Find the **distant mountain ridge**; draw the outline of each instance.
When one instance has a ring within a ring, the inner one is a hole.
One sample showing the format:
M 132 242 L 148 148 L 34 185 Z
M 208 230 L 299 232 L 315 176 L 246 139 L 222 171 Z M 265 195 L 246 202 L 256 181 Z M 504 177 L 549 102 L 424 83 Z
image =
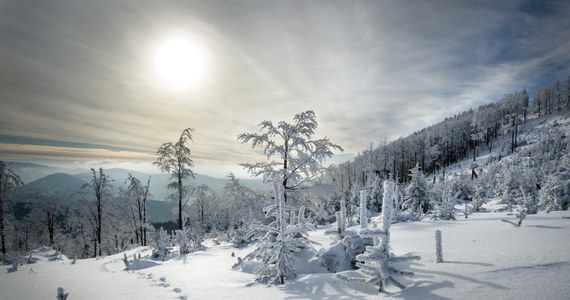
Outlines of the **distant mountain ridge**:
M 57 192 L 64 193 L 73 192 L 77 192 L 83 185 L 87 183 L 86 181 L 80 179 L 76 176 L 64 173 L 55 173 L 46 176 L 34 181 L 24 185 L 20 190 L 28 192 L 36 192 L 43 193 L 47 194 Z
M 43 194 L 47 194 L 56 192 L 63 193 L 75 192 L 79 190 L 83 184 L 91 182 L 92 178 L 92 174 L 90 170 L 73 169 L 73 170 L 59 168 L 38 164 L 14 162 L 11 165 L 11 169 L 20 176 L 25 185 L 19 189 L 25 194 L 28 195 L 33 192 Z M 163 201 L 174 191 L 167 189 L 167 185 L 172 181 L 169 174 L 161 173 L 153 174 L 118 168 L 111 168 L 103 170 L 112 180 L 113 191 L 117 192 L 128 187 L 127 178 L 130 173 L 145 184 L 150 176 L 151 179 L 150 186 L 150 192 L 153 200 Z M 187 183 L 192 186 L 196 186 L 204 184 L 209 186 L 214 191 L 221 193 L 227 180 L 222 178 L 216 178 L 200 174 L 196 174 L 195 179 L 190 179 Z M 269 188 L 259 179 L 241 179 L 240 181 L 245 185 L 255 190 L 266 190 Z

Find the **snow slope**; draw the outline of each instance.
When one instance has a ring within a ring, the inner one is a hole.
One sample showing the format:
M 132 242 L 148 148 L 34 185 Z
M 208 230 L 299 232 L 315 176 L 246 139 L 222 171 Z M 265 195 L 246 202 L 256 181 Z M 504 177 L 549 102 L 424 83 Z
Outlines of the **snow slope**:
M 58 285 L 70 293 L 69 299 L 369 299 L 388 298 L 423 299 L 567 299 L 570 294 L 570 211 L 530 214 L 520 228 L 500 220 L 504 219 L 516 221 L 511 213 L 480 213 L 455 221 L 428 221 L 393 224 L 391 244 L 395 254 L 413 253 L 421 256 L 422 260 L 409 264 L 408 268 L 416 273 L 404 291 L 390 287 L 387 293 L 380 295 L 371 287 L 341 281 L 333 274 L 300 274 L 298 278 L 281 286 L 268 286 L 253 283 L 253 275 L 230 269 L 239 257 L 244 257 L 252 249 L 235 249 L 229 244 L 217 245 L 211 241 L 207 242 L 208 249 L 164 262 L 148 260 L 151 250 L 141 247 L 126 251 L 132 261 L 134 253 L 143 257 L 131 265 L 132 270 L 125 270 L 122 253 L 104 258 L 80 260 L 74 265 L 67 259 L 50 261 L 51 250 L 42 249 L 32 252 L 37 262 L 20 266 L 17 272 L 9 272 L 10 266 L 0 266 L 0 299 L 54 299 Z M 436 264 L 434 234 L 437 229 L 443 231 L 443 254 L 445 263 Z M 311 233 L 311 238 L 324 245 L 331 242 L 331 238 L 324 235 L 325 227 Z

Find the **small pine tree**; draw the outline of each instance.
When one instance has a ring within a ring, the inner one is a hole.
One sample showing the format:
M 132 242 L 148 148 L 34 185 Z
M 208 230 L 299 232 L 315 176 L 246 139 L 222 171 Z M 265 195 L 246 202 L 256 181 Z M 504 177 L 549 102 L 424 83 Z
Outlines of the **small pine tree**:
M 444 187 L 444 190 L 443 190 L 441 203 L 437 213 L 434 216 L 434 217 L 445 220 L 455 220 L 456 210 L 455 212 L 456 197 L 457 195 L 452 196 L 450 193 L 450 189 L 448 187 Z
M 192 242 L 189 237 L 189 233 L 187 228 L 182 230 L 177 230 L 175 231 L 174 244 L 178 246 L 179 246 L 179 250 L 180 254 L 187 254 L 191 252 L 192 252 Z
M 168 258 L 167 255 L 167 248 L 171 246 L 171 236 L 161 227 L 158 233 L 158 237 L 156 243 L 156 248 L 153 254 L 154 257 L 164 261 Z
M 406 199 L 402 206 L 409 209 L 409 210 L 416 220 L 420 220 L 424 214 L 426 214 L 431 208 L 431 200 L 428 193 L 427 182 L 423 173 L 421 169 L 417 163 L 416 166 L 410 170 L 410 174 L 411 180 L 408 186 L 405 191 Z
M 471 204 L 471 208 L 472 212 L 477 212 L 481 211 L 482 206 L 485 202 L 485 192 L 482 186 L 478 184 L 474 185 L 475 192 L 473 196 Z
M 313 226 L 307 223 L 298 223 L 294 225 L 290 225 L 286 220 L 286 206 L 284 202 L 283 190 L 281 185 L 274 183 L 274 191 L 277 207 L 267 207 L 266 211 L 273 212 L 276 219 L 275 226 L 266 226 L 258 225 L 254 227 L 259 231 L 265 231 L 266 238 L 256 250 L 246 258 L 250 257 L 252 254 L 262 259 L 262 265 L 257 271 L 257 281 L 263 283 L 284 284 L 285 279 L 294 279 L 296 275 L 293 265 L 297 258 L 295 254 L 303 249 L 311 247 L 311 243 L 305 235 L 308 230 L 314 229 Z M 274 237 L 269 239 L 266 237 Z

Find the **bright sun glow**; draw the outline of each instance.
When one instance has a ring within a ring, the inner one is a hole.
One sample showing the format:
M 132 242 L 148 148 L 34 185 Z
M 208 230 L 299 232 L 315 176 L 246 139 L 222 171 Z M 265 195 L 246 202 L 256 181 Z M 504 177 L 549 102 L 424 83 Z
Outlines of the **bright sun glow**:
M 160 45 L 155 54 L 155 64 L 159 75 L 162 80 L 169 85 L 177 89 L 184 88 L 191 86 L 197 82 L 202 77 L 204 69 L 204 57 L 200 48 L 189 40 L 184 38 L 171 38 Z

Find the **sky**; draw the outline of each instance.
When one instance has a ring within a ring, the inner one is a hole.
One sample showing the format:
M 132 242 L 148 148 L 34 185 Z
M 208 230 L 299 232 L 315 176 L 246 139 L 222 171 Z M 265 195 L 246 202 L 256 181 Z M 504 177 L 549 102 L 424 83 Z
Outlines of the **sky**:
M 326 137 L 345 148 L 329 162 L 344 162 L 370 146 L 410 134 L 454 114 L 499 99 L 502 95 L 525 88 L 531 93 L 539 86 L 570 76 L 570 1 L 301 1 L 260 1 L 48 0 L 0 0 L 0 160 L 32 162 L 76 168 L 103 167 L 124 167 L 151 172 L 159 171 L 150 165 L 156 158 L 156 149 L 163 143 L 177 140 L 184 128 L 195 128 L 194 141 L 191 146 L 196 172 L 221 178 L 231 170 L 241 176 L 246 174 L 237 164 L 265 159 L 260 151 L 237 141 L 237 134 L 257 131 L 260 121 L 291 121 L 295 114 L 308 110 L 315 110 L 319 124 L 315 138 Z M 197 49 L 201 72 L 190 86 L 175 86 L 164 81 L 157 70 L 156 54 L 165 41 L 182 38 Z

